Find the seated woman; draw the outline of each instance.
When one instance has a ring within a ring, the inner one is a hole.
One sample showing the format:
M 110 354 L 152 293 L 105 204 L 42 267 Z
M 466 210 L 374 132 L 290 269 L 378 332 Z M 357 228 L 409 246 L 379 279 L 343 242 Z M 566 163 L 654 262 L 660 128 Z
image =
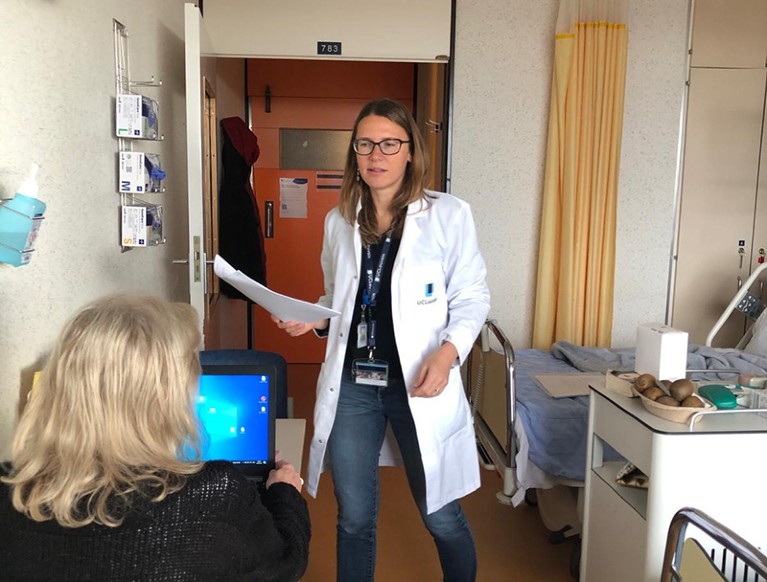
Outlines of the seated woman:
M 39 385 L 21 417 L 13 444 L 11 469 L 0 485 L 0 567 L 2 580 L 161 580 L 165 581 L 220 580 L 297 581 L 306 570 L 310 535 L 309 511 L 300 491 L 303 482 L 290 463 L 279 462 L 268 478 L 264 495 L 230 463 L 190 460 L 199 459 L 200 437 L 195 405 L 200 368 L 198 357 L 200 338 L 195 311 L 190 306 L 142 296 L 119 296 L 99 300 L 84 308 L 65 326 L 41 375 Z

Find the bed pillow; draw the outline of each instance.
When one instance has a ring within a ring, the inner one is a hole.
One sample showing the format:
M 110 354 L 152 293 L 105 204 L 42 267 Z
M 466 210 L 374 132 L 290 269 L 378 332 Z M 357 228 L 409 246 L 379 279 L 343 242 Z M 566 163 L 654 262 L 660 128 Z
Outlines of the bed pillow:
M 744 350 L 749 353 L 765 357 L 767 357 L 767 308 L 765 308 L 756 321 L 753 326 L 753 332 L 752 336 Z

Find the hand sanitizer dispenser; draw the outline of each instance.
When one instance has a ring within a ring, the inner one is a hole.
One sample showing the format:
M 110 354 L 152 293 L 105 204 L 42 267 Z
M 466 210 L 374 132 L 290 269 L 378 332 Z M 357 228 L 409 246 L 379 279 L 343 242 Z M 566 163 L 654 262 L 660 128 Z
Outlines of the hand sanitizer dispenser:
M 45 203 L 36 198 L 38 190 L 36 179 L 38 165 L 32 164 L 29 177 L 19 187 L 14 197 L 0 206 L 0 262 L 7 263 L 17 267 L 29 263 L 34 245 L 46 207 Z

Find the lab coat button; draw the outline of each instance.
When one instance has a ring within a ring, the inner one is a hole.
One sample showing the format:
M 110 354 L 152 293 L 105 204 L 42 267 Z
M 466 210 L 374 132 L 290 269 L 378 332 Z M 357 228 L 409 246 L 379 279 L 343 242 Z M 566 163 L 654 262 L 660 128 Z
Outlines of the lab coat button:
M 334 392 L 334 388 L 331 387 L 329 390 L 331 391 L 329 392 Z

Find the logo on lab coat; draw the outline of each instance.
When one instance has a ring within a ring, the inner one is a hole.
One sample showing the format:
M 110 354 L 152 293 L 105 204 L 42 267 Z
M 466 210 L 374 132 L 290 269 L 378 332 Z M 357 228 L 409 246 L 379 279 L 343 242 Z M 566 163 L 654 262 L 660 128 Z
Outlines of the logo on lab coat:
M 434 283 L 427 283 L 425 286 L 424 293 L 425 299 L 421 299 L 417 301 L 417 305 L 427 305 L 436 302 L 437 298 L 433 296 L 434 292 Z

